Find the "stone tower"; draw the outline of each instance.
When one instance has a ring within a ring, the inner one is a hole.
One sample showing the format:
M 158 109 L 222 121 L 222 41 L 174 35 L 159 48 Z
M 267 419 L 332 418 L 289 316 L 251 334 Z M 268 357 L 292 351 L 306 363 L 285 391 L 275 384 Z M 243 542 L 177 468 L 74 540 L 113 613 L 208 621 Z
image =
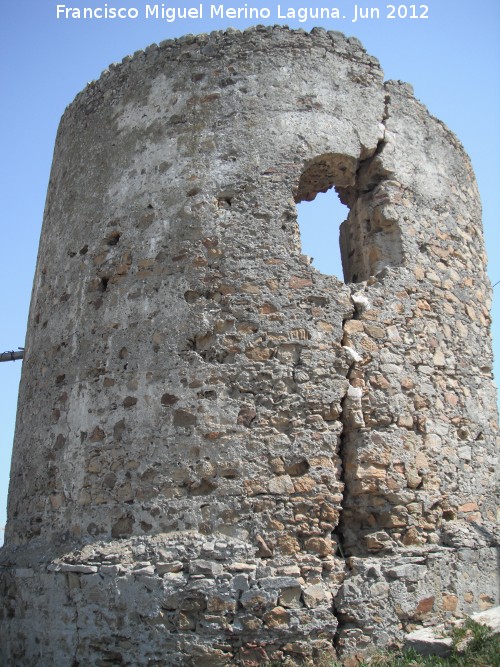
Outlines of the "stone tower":
M 293 662 L 335 651 L 344 656 L 399 641 L 405 631 L 492 606 L 498 599 L 494 482 L 498 427 L 489 332 L 489 299 L 478 192 L 469 161 L 456 137 L 415 99 L 408 84 L 384 81 L 380 66 L 355 39 L 317 29 L 310 32 L 261 28 L 187 37 L 153 46 L 114 65 L 80 94 L 63 115 L 56 143 L 31 306 L 12 467 L 6 545 L 2 550 L 2 665 L 29 667 L 105 665 L 192 666 L 253 665 L 284 657 Z M 351 211 L 340 232 L 346 284 L 313 268 L 301 251 L 295 204 L 333 187 Z

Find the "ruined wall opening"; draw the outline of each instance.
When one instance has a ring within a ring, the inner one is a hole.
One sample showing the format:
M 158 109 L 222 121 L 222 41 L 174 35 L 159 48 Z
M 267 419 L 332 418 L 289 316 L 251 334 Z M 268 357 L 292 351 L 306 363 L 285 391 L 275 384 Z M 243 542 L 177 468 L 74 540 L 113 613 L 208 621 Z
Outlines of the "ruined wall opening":
M 342 204 L 335 190 L 332 186 L 326 193 L 320 193 L 311 201 L 303 201 L 297 205 L 297 220 L 299 227 L 303 254 L 311 256 L 313 266 L 323 274 L 332 275 L 344 281 L 344 276 L 340 249 L 339 230 L 340 224 L 347 219 L 349 211 L 348 207 Z
M 349 188 L 354 185 L 357 167 L 357 160 L 349 156 L 337 154 L 323 154 L 308 162 L 300 177 L 294 198 L 297 205 L 297 220 L 300 231 L 303 253 L 313 257 L 313 266 L 323 273 L 336 276 L 341 280 L 347 281 L 347 275 L 341 253 L 339 238 L 339 225 L 348 218 L 349 209 L 339 198 L 337 188 Z
M 294 198 L 296 204 L 303 252 L 317 260 L 312 264 L 323 273 L 336 275 L 346 283 L 362 282 L 382 271 L 386 266 L 401 266 L 403 262 L 401 231 L 394 207 L 390 205 L 391 199 L 389 173 L 384 170 L 376 152 L 374 156 L 361 160 L 345 155 L 328 153 L 319 156 L 307 163 L 299 179 Z M 335 225 L 327 226 L 337 218 L 341 224 L 339 234 Z M 313 207 L 306 203 L 315 200 Z

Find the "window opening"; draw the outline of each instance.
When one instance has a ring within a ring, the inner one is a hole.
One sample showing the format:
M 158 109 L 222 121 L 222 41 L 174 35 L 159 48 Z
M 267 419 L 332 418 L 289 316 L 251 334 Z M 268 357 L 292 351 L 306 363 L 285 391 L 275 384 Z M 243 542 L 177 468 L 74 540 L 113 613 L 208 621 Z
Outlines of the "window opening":
M 403 262 L 402 240 L 398 217 L 393 206 L 386 205 L 391 199 L 390 184 L 380 162 L 369 160 L 359 161 L 351 156 L 330 153 L 317 156 L 306 164 L 294 191 L 294 198 L 297 205 L 297 221 L 301 236 L 303 253 L 314 257 L 313 266 L 324 273 L 342 276 L 345 283 L 360 282 L 376 275 L 388 266 L 401 266 Z M 341 223 L 340 235 L 333 223 L 336 218 Z M 335 193 L 339 193 L 342 202 L 346 202 L 348 206 L 342 206 Z
M 323 274 L 332 275 L 344 281 L 341 257 L 339 237 L 339 228 L 341 223 L 346 220 L 349 213 L 349 208 L 341 203 L 339 198 L 333 187 L 326 192 L 319 192 L 312 201 L 303 201 L 297 205 L 297 221 L 299 226 L 302 246 L 302 253 L 313 258 L 312 265 Z

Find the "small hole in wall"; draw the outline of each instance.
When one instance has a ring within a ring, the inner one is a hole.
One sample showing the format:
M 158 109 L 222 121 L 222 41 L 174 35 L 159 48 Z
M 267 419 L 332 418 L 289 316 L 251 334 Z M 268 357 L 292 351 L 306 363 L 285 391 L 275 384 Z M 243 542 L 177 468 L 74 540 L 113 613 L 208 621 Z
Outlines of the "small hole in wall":
M 227 209 L 231 207 L 232 203 L 232 199 L 229 197 L 221 197 L 217 200 L 218 202 L 218 207 Z
M 119 241 L 121 236 L 120 232 L 114 231 L 113 230 L 106 238 L 106 243 L 108 246 L 112 246 L 116 245 Z
M 324 193 L 319 192 L 312 201 L 303 201 L 297 205 L 297 220 L 300 230 L 302 253 L 313 258 L 312 265 L 323 274 L 334 275 L 344 281 L 339 240 L 339 225 L 348 218 L 349 208 L 341 203 L 339 198 L 333 187 Z

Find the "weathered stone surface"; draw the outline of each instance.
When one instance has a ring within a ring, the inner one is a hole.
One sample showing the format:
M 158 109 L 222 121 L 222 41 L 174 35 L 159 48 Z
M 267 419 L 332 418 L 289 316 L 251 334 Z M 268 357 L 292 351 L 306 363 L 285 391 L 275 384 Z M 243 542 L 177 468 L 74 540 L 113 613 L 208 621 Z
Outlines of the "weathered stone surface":
M 405 636 L 405 647 L 412 648 L 419 653 L 423 655 L 436 655 L 445 657 L 451 653 L 452 641 L 451 637 L 445 631 L 444 627 L 439 626 L 433 628 L 429 627 L 417 629 Z M 500 606 L 484 611 L 471 614 L 471 619 L 477 623 L 488 626 L 495 633 L 500 633 Z M 463 625 L 464 621 L 458 621 L 458 625 Z M 467 637 L 463 640 L 467 643 Z
M 475 613 L 471 615 L 472 620 L 483 625 L 487 626 L 496 633 L 500 633 L 500 606 L 498 606 L 487 610 Z
M 452 638 L 440 635 L 431 628 L 422 628 L 406 635 L 405 640 L 406 647 L 413 649 L 422 655 L 435 655 L 445 657 L 451 654 Z
M 498 428 L 488 328 L 490 295 L 481 230 L 479 199 L 470 163 L 457 139 L 415 99 L 408 84 L 384 82 L 380 68 L 355 39 L 333 33 L 260 27 L 168 41 L 124 60 L 87 87 L 65 111 L 57 139 L 32 300 L 13 458 L 5 548 L 1 549 L 1 660 L 8 665 L 129 664 L 197 665 L 259 664 L 272 659 L 300 662 L 337 647 L 347 657 L 401 639 L 409 627 L 433 625 L 497 604 L 496 451 Z M 334 186 L 351 211 L 340 232 L 346 283 L 318 272 L 301 250 L 295 205 Z

